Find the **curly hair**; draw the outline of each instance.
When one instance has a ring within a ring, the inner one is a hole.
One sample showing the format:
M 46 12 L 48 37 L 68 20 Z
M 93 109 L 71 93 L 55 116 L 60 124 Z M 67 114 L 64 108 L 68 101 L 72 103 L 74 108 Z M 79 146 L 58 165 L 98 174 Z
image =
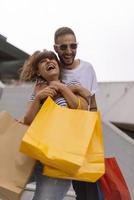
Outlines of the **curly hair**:
M 47 58 L 56 60 L 59 65 L 60 65 L 58 58 L 54 52 L 52 51 L 44 50 L 42 51 L 36 51 L 30 56 L 29 56 L 28 60 L 26 60 L 21 70 L 20 77 L 20 79 L 26 81 L 35 80 L 38 76 L 37 72 L 38 70 L 38 66 L 41 60 Z

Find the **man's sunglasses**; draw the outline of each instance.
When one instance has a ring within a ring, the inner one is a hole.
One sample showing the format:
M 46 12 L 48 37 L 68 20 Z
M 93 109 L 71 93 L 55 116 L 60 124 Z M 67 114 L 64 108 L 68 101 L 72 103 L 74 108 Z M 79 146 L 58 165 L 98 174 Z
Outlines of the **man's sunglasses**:
M 60 44 L 55 44 L 55 46 L 57 46 L 60 50 L 65 51 L 63 50 L 67 50 L 68 46 L 70 49 L 77 49 L 78 43 L 71 43 L 69 44 L 64 44 L 58 45 Z

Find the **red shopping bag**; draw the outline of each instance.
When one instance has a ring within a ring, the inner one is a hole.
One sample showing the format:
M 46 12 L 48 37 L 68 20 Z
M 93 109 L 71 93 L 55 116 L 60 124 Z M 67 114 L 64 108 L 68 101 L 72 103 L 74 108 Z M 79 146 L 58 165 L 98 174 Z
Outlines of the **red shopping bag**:
M 115 158 L 113 157 L 111 158 L 106 158 L 105 161 L 105 170 L 106 170 L 104 175 L 99 179 L 99 182 L 100 188 L 103 194 L 104 198 L 104 200 L 131 200 L 130 194 L 126 183 L 120 168 Z

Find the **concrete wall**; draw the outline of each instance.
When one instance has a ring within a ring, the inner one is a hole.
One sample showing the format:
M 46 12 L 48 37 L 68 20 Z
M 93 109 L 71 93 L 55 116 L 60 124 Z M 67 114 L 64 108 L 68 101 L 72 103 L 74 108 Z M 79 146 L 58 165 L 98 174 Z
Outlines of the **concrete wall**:
M 100 110 L 102 114 L 103 119 L 109 120 L 110 121 L 126 123 L 134 124 L 134 112 L 132 111 L 134 107 L 134 82 L 128 82 L 110 83 L 106 82 L 108 83 L 99 83 L 99 89 L 96 96 L 97 96 L 97 103 Z
M 108 122 L 103 122 L 103 127 L 104 141 L 105 153 L 105 157 L 114 157 L 116 158 L 120 168 L 126 181 L 132 197 L 133 200 L 134 198 L 134 140 L 133 140 L 124 133 L 110 123 Z
M 4 89 L 4 91 L 0 101 L 0 111 L 4 110 L 11 113 L 15 118 L 19 118 L 23 116 L 26 110 L 28 101 L 32 92 L 32 85 L 24 85 L 26 84 L 19 86 L 12 86 L 14 85 L 6 86 Z

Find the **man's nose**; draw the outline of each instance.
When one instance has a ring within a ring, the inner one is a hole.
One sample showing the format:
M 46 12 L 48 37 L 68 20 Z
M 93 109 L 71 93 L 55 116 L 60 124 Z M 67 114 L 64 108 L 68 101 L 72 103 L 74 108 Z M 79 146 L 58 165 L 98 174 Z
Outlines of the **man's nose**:
M 72 50 L 68 44 L 66 51 L 68 53 L 72 53 Z

